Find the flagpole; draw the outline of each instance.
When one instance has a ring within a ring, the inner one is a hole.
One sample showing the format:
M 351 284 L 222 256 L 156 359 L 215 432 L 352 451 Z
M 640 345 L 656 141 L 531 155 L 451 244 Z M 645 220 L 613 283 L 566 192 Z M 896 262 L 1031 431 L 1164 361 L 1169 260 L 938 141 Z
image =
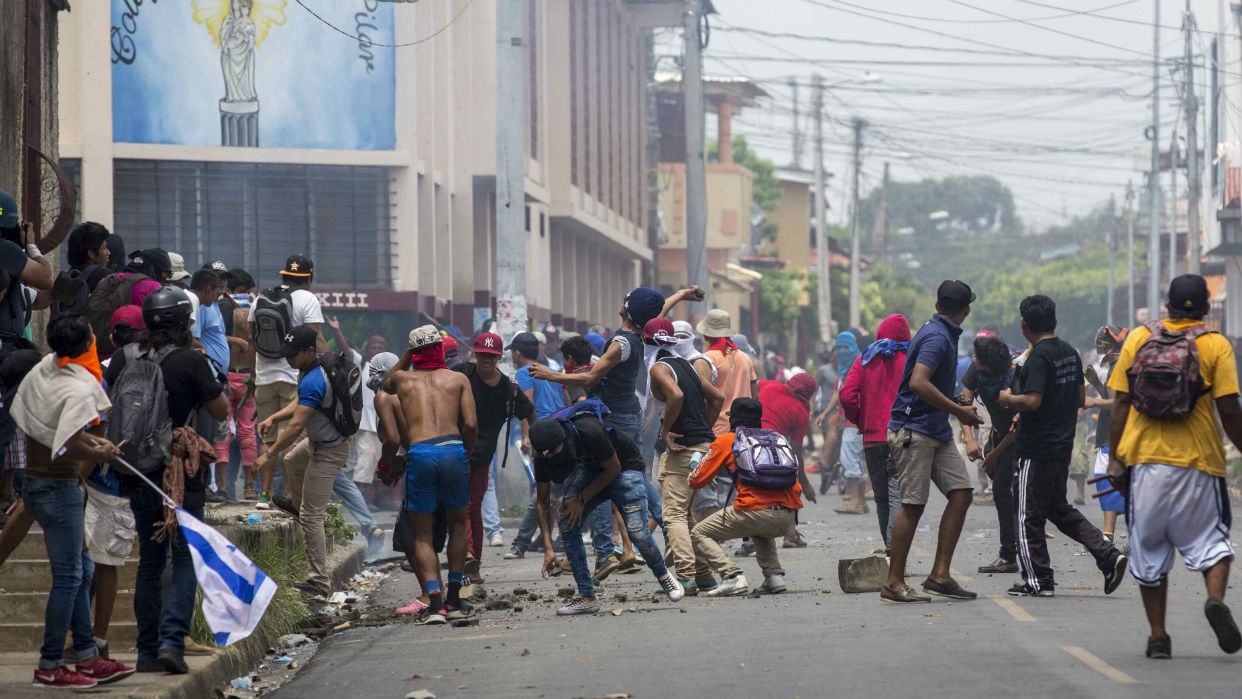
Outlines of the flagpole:
M 115 456 L 114 460 L 122 464 L 148 485 L 161 495 L 166 505 L 175 509 L 178 507 L 174 500 L 170 497 L 159 487 L 145 475 L 120 456 Z

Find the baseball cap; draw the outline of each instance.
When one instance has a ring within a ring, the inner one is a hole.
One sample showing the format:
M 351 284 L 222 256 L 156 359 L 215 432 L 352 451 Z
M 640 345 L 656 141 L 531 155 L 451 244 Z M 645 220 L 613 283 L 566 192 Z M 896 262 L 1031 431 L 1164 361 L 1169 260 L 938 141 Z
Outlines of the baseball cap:
M 547 453 L 565 442 L 567 436 L 564 428 L 557 419 L 544 418 L 535 421 L 529 428 L 528 436 L 533 450 L 540 456 L 547 456 Z
M 134 253 L 145 258 L 145 262 L 151 266 L 156 273 L 164 271 L 170 271 L 173 269 L 170 253 L 160 248 L 153 248 Z M 137 260 L 142 258 L 130 258 Z
M 814 377 L 806 373 L 799 373 L 789 378 L 786 384 L 787 390 L 795 397 L 804 401 L 810 401 L 819 387 Z
M 678 341 L 673 327 L 673 323 L 667 318 L 661 317 L 650 319 L 643 327 L 643 340 L 649 344 L 666 346 L 676 344 Z
M 503 344 L 501 339 L 497 334 L 488 332 L 479 334 L 475 339 L 473 346 L 473 352 L 476 354 L 486 354 L 499 355 L 503 354 Z
M 735 399 L 730 406 L 727 416 L 741 420 L 757 420 L 762 418 L 762 404 L 757 400 L 747 397 L 740 397 Z
M 656 290 L 646 287 L 637 287 L 629 292 L 626 296 L 623 303 L 626 314 L 631 321 L 638 327 L 644 326 L 646 322 L 657 316 L 662 312 L 665 302 L 665 297 Z
M 985 328 L 986 329 L 981 329 L 976 332 L 975 337 L 976 339 L 981 338 L 985 338 L 996 337 L 996 333 L 992 331 Z
M 288 257 L 285 265 L 280 273 L 284 275 L 296 277 L 309 277 L 313 274 L 314 266 L 313 261 L 308 257 L 302 254 L 295 254 Z
M 186 270 L 183 256 L 174 252 L 166 253 L 171 263 L 171 270 L 170 281 L 180 281 L 191 276 Z
M 1170 311 L 1187 313 L 1197 315 L 1204 315 L 1210 310 L 1210 295 L 1205 280 L 1202 276 L 1191 274 L 1186 274 L 1173 279 L 1169 287 L 1168 299 Z
M 214 260 L 204 265 L 203 269 L 209 269 L 223 274 L 229 271 L 227 266 L 223 260 Z
M 505 349 L 511 350 L 516 349 L 529 358 L 535 358 L 538 354 L 539 341 L 536 335 L 530 332 L 522 332 L 514 336 L 510 343 Z
M 18 204 L 13 195 L 6 191 L 0 189 L 0 227 L 9 228 L 17 227 L 21 221 L 19 214 Z
M 118 323 L 125 322 L 132 328 L 139 329 L 145 329 L 145 324 L 141 307 L 134 304 L 129 304 L 119 308 L 112 314 L 110 322 L 111 328 L 115 330 Z
M 281 355 L 286 358 L 292 358 L 305 350 L 316 346 L 317 334 L 314 329 L 304 326 L 299 326 L 292 329 L 284 336 L 281 346 Z
M 969 285 L 959 280 L 945 280 L 939 286 L 937 292 L 937 303 L 947 310 L 962 310 L 974 302 L 976 298 Z
M 535 331 L 531 334 L 533 334 L 539 344 L 546 344 L 548 340 L 546 334 L 540 331 Z
M 443 339 L 438 330 L 432 324 L 426 324 L 411 331 L 408 336 L 408 348 L 416 350 L 422 349 L 442 342 Z
M 442 342 L 444 346 L 444 350 L 446 355 L 457 352 L 459 348 L 458 341 L 453 336 L 450 335 L 444 336 Z

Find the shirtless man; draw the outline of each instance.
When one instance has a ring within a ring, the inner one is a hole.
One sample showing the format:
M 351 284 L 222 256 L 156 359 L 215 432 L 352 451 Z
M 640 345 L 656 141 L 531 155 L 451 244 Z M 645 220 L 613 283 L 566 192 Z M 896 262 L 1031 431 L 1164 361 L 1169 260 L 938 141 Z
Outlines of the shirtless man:
M 467 454 L 473 447 L 478 433 L 474 399 L 465 375 L 446 369 L 441 335 L 431 324 L 410 331 L 409 346 L 383 384 L 385 392 L 398 397 L 406 423 L 407 463 L 403 509 L 413 518 L 416 560 L 429 601 L 425 623 L 438 624 L 465 616 L 459 597 L 467 548 L 467 522 L 469 498 Z M 447 596 L 441 594 L 438 572 L 438 560 L 433 547 L 434 514 L 440 501 L 444 505 L 449 533 L 447 550 L 449 567 Z

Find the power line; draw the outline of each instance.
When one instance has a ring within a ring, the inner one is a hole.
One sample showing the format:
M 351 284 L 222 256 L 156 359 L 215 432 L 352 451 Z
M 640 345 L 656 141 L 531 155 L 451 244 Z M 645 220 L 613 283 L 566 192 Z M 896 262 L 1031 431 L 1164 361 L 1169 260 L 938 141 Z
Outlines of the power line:
M 1038 24 L 1032 21 L 1011 17 L 995 11 L 977 6 L 960 0 L 947 0 L 951 3 L 988 14 L 1010 20 L 1049 32 L 1109 48 L 1138 55 L 1148 58 L 1152 58 L 1152 54 L 1126 47 L 1101 41 L 1069 32 Z
M 446 30 L 460 18 L 470 6 L 473 0 L 467 0 L 460 10 L 447 22 L 428 36 L 410 42 L 395 44 L 388 44 L 373 41 L 369 38 L 353 34 L 333 24 L 318 14 L 304 3 L 303 0 L 295 0 L 303 9 L 315 18 L 336 32 L 368 47 L 397 48 L 413 46 L 430 41 Z
M 1093 10 L 1080 11 L 1077 13 L 1095 18 L 1114 21 L 1150 27 L 1157 26 L 1161 28 L 1174 30 L 1180 32 L 1183 28 L 1178 26 L 1159 24 L 1147 21 L 1121 17 L 1117 17 L 1095 14 L 1100 11 L 1112 8 L 1097 8 Z M 1015 0 L 1016 2 L 1051 9 L 1068 11 L 1068 8 L 1061 7 L 1033 0 Z

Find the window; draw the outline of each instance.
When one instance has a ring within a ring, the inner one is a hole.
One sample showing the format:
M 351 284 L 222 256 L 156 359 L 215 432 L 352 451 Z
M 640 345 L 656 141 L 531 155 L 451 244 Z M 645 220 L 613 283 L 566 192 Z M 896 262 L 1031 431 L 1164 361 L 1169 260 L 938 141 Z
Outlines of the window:
M 115 160 L 114 165 L 114 229 L 123 234 L 128 249 L 159 247 L 182 254 L 191 269 L 215 258 L 246 269 L 262 282 L 272 283 L 290 253 L 304 253 L 316 260 L 316 285 L 360 289 L 385 289 L 391 287 L 392 265 L 389 174 L 385 168 L 368 167 L 132 160 Z

